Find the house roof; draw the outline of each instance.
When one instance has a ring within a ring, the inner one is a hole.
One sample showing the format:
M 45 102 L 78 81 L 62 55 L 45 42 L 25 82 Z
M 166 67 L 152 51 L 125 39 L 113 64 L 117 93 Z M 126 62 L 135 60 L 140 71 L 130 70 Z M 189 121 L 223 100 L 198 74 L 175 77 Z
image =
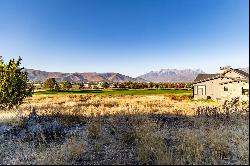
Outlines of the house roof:
M 198 74 L 195 80 L 194 79 L 194 83 L 195 83 L 208 80 L 212 78 L 217 78 L 221 76 L 222 77 L 224 77 L 224 75 L 222 75 L 219 73 L 215 74 Z M 238 69 L 234 69 L 230 68 L 230 70 L 232 70 L 236 72 L 245 77 L 247 78 L 245 79 L 249 79 L 249 73 L 246 72 L 242 70 Z M 232 79 L 234 78 L 229 77 Z
M 197 82 L 208 79 L 210 78 L 219 76 L 221 74 L 217 73 L 219 74 L 198 74 L 195 80 L 193 81 L 196 82 Z
M 249 78 L 249 73 L 246 72 L 242 70 L 238 69 L 233 69 L 234 71 L 242 75 L 247 78 Z

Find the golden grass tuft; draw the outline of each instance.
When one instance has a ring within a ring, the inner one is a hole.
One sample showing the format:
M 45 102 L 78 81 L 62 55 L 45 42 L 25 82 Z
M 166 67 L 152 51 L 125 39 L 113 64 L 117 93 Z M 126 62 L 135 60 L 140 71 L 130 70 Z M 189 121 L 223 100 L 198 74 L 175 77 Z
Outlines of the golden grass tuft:
M 37 156 L 36 163 L 34 164 L 43 165 L 59 165 L 72 164 L 72 160 L 73 161 L 80 159 L 82 154 L 84 153 L 84 143 L 82 139 L 75 137 L 70 137 L 72 138 L 68 138 L 62 145 L 60 145 L 50 148 L 46 149 L 46 151 L 39 152 Z

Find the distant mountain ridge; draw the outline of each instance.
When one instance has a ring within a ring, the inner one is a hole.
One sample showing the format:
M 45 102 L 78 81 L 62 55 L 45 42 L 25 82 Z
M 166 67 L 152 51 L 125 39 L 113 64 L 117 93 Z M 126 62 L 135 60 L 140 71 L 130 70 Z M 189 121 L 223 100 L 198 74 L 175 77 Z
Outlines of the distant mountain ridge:
M 249 67 L 244 67 L 246 68 L 238 68 L 240 69 L 248 73 L 249 73 Z
M 28 77 L 30 81 L 40 81 L 44 82 L 46 79 L 50 78 L 54 78 L 59 82 L 65 81 L 76 82 L 88 82 L 95 81 L 100 82 L 98 81 L 117 82 L 125 82 L 130 81 L 134 82 L 136 81 L 145 82 L 146 80 L 139 78 L 134 78 L 118 73 L 98 73 L 94 72 L 76 73 L 72 73 L 52 72 L 48 72 L 39 70 L 29 69 L 23 69 L 28 73 Z
M 141 78 L 149 81 L 156 82 L 192 82 L 196 77 L 199 74 L 206 73 L 200 69 L 193 70 L 191 69 L 185 69 L 181 70 L 175 69 L 162 69 L 159 71 L 150 71 L 150 72 L 145 74 L 138 77 L 136 78 Z
M 156 82 L 193 82 L 195 78 L 196 78 L 198 74 L 205 74 L 205 72 L 203 70 L 199 69 L 194 70 L 190 69 L 185 69 L 181 70 L 175 69 L 162 69 L 159 71 L 150 71 L 150 72 L 145 74 L 138 77 L 136 78 L 141 78 L 149 81 Z M 244 67 L 246 68 L 238 68 L 240 69 L 248 73 L 249 73 L 249 67 Z
M 30 81 L 42 81 L 42 82 L 49 78 L 56 78 L 56 80 L 60 82 L 64 81 L 77 82 L 90 82 L 95 81 L 100 82 L 98 81 L 117 82 L 125 82 L 129 81 L 136 82 L 193 82 L 195 78 L 196 78 L 198 74 L 205 74 L 204 70 L 198 69 L 194 70 L 190 69 L 185 69 L 181 70 L 175 69 L 162 69 L 159 71 L 150 71 L 150 72 L 135 78 L 130 77 L 119 73 L 107 72 L 109 73 L 98 73 L 94 72 L 72 73 L 52 72 L 48 72 L 39 70 L 29 69 L 25 69 L 26 72 L 28 72 L 28 77 Z M 240 69 L 248 73 L 249 73 L 249 67 L 244 67 L 246 68 L 238 68 Z

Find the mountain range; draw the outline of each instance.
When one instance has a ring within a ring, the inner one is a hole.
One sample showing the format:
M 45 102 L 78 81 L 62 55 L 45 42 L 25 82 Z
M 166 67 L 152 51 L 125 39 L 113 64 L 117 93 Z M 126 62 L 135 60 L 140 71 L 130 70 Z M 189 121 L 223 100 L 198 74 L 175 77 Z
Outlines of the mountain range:
M 136 78 L 141 78 L 149 81 L 156 82 L 191 82 L 195 79 L 198 74 L 205 74 L 205 72 L 200 69 L 193 70 L 191 69 L 185 69 L 181 70 L 175 69 L 162 69 L 159 71 L 150 71 L 150 72 L 145 74 L 138 77 Z M 246 68 L 238 68 L 240 69 L 248 73 L 249 73 L 249 67 L 244 67 Z
M 48 72 L 39 70 L 29 69 L 23 69 L 28 73 L 28 77 L 30 81 L 40 81 L 44 82 L 46 79 L 50 78 L 54 78 L 59 82 L 65 81 L 76 82 L 89 82 L 93 81 L 100 82 L 98 81 L 117 82 L 124 82 L 131 81 L 136 82 L 140 81 L 141 82 L 145 82 L 146 80 L 139 78 L 134 78 L 118 73 L 98 73 L 94 72 L 76 73 L 72 73 L 52 72 Z
M 61 81 L 80 82 L 102 81 L 113 82 L 125 82 L 129 81 L 136 82 L 150 82 L 148 81 L 155 82 L 191 82 L 195 79 L 198 74 L 204 74 L 205 72 L 200 69 L 193 70 L 191 69 L 185 69 L 181 70 L 175 69 L 162 69 L 159 71 L 150 71 L 150 72 L 135 78 L 130 77 L 119 73 L 98 73 L 94 72 L 76 73 L 72 73 L 52 72 L 48 72 L 39 70 L 29 69 L 23 69 L 28 73 L 28 77 L 30 81 L 42 81 L 42 82 L 49 78 L 56 78 L 56 81 L 61 82 Z M 245 67 L 247 68 L 239 68 L 242 70 L 248 73 L 249 73 L 249 67 Z
M 139 78 L 140 78 L 154 82 L 191 82 L 195 79 L 197 75 L 201 73 L 206 73 L 200 69 L 195 70 L 187 69 L 180 70 L 176 69 L 162 69 L 159 71 L 150 71 L 150 72 L 138 77 Z
M 249 73 L 249 67 L 244 67 L 246 68 L 238 68 L 240 69 L 248 73 Z

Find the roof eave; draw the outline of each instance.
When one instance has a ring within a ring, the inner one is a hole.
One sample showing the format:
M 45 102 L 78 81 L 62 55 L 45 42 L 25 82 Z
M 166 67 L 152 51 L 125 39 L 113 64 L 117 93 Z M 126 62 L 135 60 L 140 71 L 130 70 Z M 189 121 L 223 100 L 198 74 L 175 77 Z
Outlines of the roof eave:
M 231 83 L 236 82 L 244 82 L 248 83 L 250 81 L 246 80 L 232 80 L 232 81 L 220 83 L 220 85 Z
M 213 77 L 206 79 L 194 82 L 193 84 L 204 82 L 208 81 L 219 78 L 224 78 L 224 76 L 218 75 L 220 76 Z
M 234 69 L 232 70 L 234 71 L 242 76 L 246 78 L 249 78 L 249 74 L 247 72 L 243 71 L 244 72 L 248 74 L 248 76 L 241 73 Z M 238 70 L 240 70 L 239 68 Z

